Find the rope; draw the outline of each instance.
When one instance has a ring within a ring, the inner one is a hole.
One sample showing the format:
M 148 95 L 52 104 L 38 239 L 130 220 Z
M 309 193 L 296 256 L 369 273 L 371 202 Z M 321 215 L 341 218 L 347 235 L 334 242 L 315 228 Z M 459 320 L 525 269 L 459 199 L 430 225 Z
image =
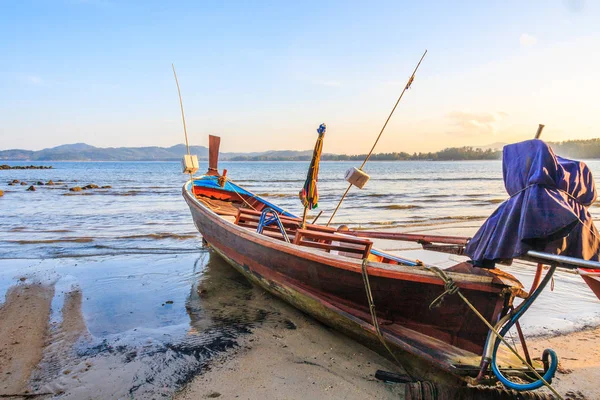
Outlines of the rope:
M 237 191 L 235 191 L 236 193 L 241 199 L 245 203 L 251 208 L 256 211 L 256 209 L 246 201 L 245 200 Z M 241 188 L 241 186 L 234 181 L 228 177 L 225 177 L 227 181 L 228 181 L 237 186 Z M 259 198 L 261 196 L 258 196 L 247 189 L 242 189 L 244 190 L 248 193 L 255 198 Z M 287 209 L 283 208 L 280 207 L 282 212 L 281 213 L 283 216 L 286 212 L 287 213 L 293 216 Z
M 403 370 L 410 376 L 410 375 L 402 365 L 396 356 L 392 351 L 388 345 L 381 331 L 376 314 L 376 310 L 371 288 L 367 268 L 368 262 L 368 258 L 364 258 L 362 264 L 362 275 L 366 294 L 369 306 L 369 310 L 371 315 L 373 325 L 378 338 L 381 343 L 390 354 L 393 358 L 398 366 L 402 367 Z
M 234 183 L 234 182 L 225 176 L 220 176 L 216 179 L 218 179 L 218 182 L 221 187 L 224 187 L 225 183 L 229 180 L 230 182 Z M 233 191 L 245 204 L 249 206 L 252 210 L 257 211 L 255 207 L 254 207 L 243 198 L 239 192 L 236 191 L 238 190 L 233 190 Z
M 443 279 L 444 281 L 444 287 L 445 291 L 432 301 L 428 308 L 431 310 L 434 308 L 438 308 L 442 303 L 446 295 L 452 295 L 458 293 L 459 288 L 454 281 L 446 276 L 444 272 L 440 269 L 440 273 L 444 275 Z M 429 267 L 433 269 L 438 267 Z
M 563 400 L 562 396 L 539 374 L 535 368 L 528 363 L 496 330 L 461 292 L 455 282 L 451 278 L 446 275 L 444 271 L 439 268 L 434 266 L 427 267 L 436 274 L 444 283 L 445 288 L 449 287 L 453 289 L 449 291 L 447 288 L 442 295 L 435 299 L 430 306 L 430 309 L 437 304 L 433 304 L 440 301 L 439 299 L 442 298 L 448 294 L 458 294 L 460 297 L 467 305 L 488 328 L 518 359 L 550 390 L 561 400 Z

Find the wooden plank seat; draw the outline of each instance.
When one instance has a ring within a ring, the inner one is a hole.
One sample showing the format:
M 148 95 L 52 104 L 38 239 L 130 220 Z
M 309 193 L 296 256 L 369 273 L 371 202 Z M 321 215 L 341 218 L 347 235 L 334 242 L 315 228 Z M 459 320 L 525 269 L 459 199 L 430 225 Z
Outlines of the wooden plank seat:
M 339 251 L 341 255 L 353 257 L 359 257 L 363 259 L 369 256 L 373 242 L 367 239 L 345 236 L 337 234 L 317 231 L 306 229 L 297 229 L 293 243 L 298 245 L 322 249 L 328 252 L 335 251 Z
M 235 222 L 236 225 L 248 228 L 253 230 L 257 230 L 260 217 L 263 212 L 246 208 L 239 208 L 237 214 Z M 278 215 L 290 240 L 293 241 L 297 230 L 301 227 L 302 221 L 300 218 L 290 217 L 282 215 Z M 263 227 L 263 233 L 267 236 L 283 240 L 283 238 L 276 223 Z M 335 232 L 335 228 L 328 227 L 310 224 L 306 224 L 306 228 L 307 230 L 331 233 Z

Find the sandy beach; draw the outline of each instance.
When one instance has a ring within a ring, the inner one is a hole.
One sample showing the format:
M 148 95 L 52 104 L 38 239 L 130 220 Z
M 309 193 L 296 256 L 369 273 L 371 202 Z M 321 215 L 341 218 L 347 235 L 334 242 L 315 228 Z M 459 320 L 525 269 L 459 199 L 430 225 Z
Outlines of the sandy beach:
M 214 348 L 212 356 L 200 363 L 188 356 L 177 358 L 180 347 L 172 344 L 169 358 L 179 360 L 172 364 L 160 355 L 148 335 L 143 340 L 127 338 L 132 332 L 119 335 L 118 339 L 96 342 L 85 321 L 92 321 L 82 308 L 82 299 L 90 289 L 71 287 L 61 290 L 63 298 L 59 310 L 52 310 L 52 297 L 56 295 L 56 284 L 29 283 L 30 278 L 16 276 L 0 309 L 0 370 L 1 375 L 0 395 L 4 398 L 38 395 L 42 398 L 56 397 L 74 399 L 117 398 L 128 396 L 135 398 L 172 397 L 179 399 L 213 398 L 268 399 L 338 398 L 351 399 L 402 399 L 405 388 L 403 384 L 386 384 L 374 378 L 376 370 L 398 371 L 392 362 L 243 281 L 236 272 L 219 262 L 218 258 L 211 258 L 208 280 L 191 289 L 203 299 L 213 322 L 228 315 L 237 320 L 256 314 L 263 316 L 260 323 L 251 323 L 243 334 L 236 336 L 235 343 L 222 349 Z M 568 399 L 599 399 L 600 393 L 595 383 L 600 374 L 600 328 L 592 328 L 558 336 L 539 337 L 528 341 L 532 357 L 538 357 L 546 346 L 552 348 L 561 356 L 561 366 L 553 383 L 558 391 Z M 132 393 L 137 378 L 149 377 L 163 383 L 150 385 Z M 202 320 L 186 329 L 186 337 L 195 337 L 209 322 Z M 149 370 L 165 364 L 164 372 L 152 375 L 144 375 Z M 181 374 L 183 365 L 193 365 L 187 373 Z M 111 269 L 107 260 L 101 267 Z M 173 380 L 165 380 L 166 376 L 180 377 Z

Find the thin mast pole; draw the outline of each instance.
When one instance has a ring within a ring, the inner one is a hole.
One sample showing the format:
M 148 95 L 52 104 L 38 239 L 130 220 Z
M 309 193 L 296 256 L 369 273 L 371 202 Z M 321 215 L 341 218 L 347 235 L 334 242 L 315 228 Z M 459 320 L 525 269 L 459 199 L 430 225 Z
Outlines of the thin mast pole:
M 175 79 L 178 92 L 179 99 L 183 125 L 185 139 L 188 156 L 191 156 L 190 149 L 187 132 L 186 124 L 182 99 L 180 88 L 174 64 L 172 64 L 172 67 Z M 190 171 L 190 180 L 193 188 L 194 183 L 193 179 L 193 175 Z
M 426 49 L 404 88 L 390 113 L 385 122 L 379 134 L 370 151 L 365 158 L 365 159 L 358 170 L 362 170 L 370 158 L 388 123 L 396 109 L 403 96 L 405 92 L 411 85 L 414 79 L 416 73 L 422 61 L 427 53 Z M 349 184 L 348 188 L 347 188 L 328 221 L 326 226 L 329 226 L 337 212 L 352 186 L 352 184 Z

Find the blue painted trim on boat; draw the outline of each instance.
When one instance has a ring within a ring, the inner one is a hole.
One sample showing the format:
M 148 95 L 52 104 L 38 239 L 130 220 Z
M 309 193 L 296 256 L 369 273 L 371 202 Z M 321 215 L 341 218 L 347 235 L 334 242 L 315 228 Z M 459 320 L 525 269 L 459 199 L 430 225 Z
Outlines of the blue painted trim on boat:
M 218 177 L 205 175 L 205 176 L 194 178 L 194 186 L 205 187 L 228 192 L 233 192 L 242 195 L 246 195 L 259 201 L 283 215 L 290 217 L 296 218 L 298 217 L 285 210 L 273 204 L 259 196 L 247 190 L 228 180 L 226 181 L 224 186 L 222 188 L 218 183 Z M 189 182 L 185 189 L 192 194 L 191 186 L 191 182 Z
M 410 266 L 417 266 L 418 264 L 414 261 L 413 261 L 396 256 L 386 253 L 376 249 L 372 249 L 371 254 L 384 257 L 397 262 L 403 265 Z

